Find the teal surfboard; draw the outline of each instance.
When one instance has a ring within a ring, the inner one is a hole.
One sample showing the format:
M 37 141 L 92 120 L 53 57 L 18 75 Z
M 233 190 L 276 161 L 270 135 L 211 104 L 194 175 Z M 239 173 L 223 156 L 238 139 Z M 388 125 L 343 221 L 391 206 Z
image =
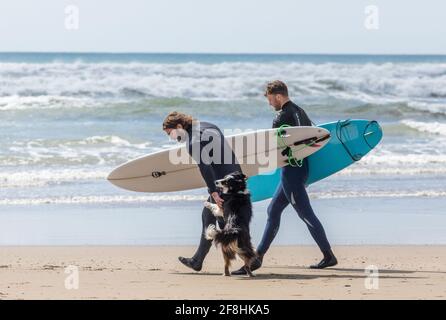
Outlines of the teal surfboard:
M 381 128 L 377 121 L 361 120 L 352 120 L 348 119 L 319 125 L 318 127 L 324 128 L 330 131 L 331 137 L 330 142 L 320 150 L 308 157 L 309 169 L 309 176 L 306 184 L 309 185 L 336 173 L 358 161 L 376 146 L 381 141 L 383 134 Z M 272 172 L 251 177 L 248 180 L 248 187 L 250 191 L 252 201 L 260 201 L 272 197 L 280 181 L 280 168 Z

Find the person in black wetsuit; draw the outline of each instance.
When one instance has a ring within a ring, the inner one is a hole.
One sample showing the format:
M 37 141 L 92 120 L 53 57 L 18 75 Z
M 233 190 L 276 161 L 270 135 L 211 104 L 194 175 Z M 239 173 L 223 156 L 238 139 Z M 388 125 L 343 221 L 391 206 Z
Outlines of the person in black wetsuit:
M 189 155 L 197 162 L 201 174 L 206 184 L 210 195 L 208 201 L 217 204 L 222 208 L 223 200 L 220 196 L 215 184 L 215 180 L 221 179 L 225 176 L 236 171 L 242 172 L 241 168 L 233 151 L 226 141 L 222 132 L 216 125 L 206 122 L 201 122 L 193 118 L 189 115 L 177 112 L 172 112 L 166 118 L 163 123 L 163 129 L 171 138 L 180 142 L 186 142 Z M 208 208 L 204 207 L 202 213 L 202 229 L 199 247 L 195 253 L 191 258 L 179 257 L 179 261 L 188 267 L 196 271 L 200 271 L 204 260 L 212 245 L 212 240 L 207 240 L 204 235 L 208 225 L 216 223 L 216 218 Z M 218 222 L 223 229 L 224 223 L 223 218 L 218 218 Z
M 336 265 L 337 260 L 328 241 L 323 227 L 319 220 L 314 213 L 309 200 L 305 187 L 305 183 L 307 179 L 309 170 L 307 159 L 304 159 L 300 164 L 288 165 L 282 168 L 281 173 L 281 180 L 267 210 L 268 218 L 261 242 L 257 248 L 258 257 L 251 266 L 252 271 L 259 269 L 262 263 L 264 254 L 267 252 L 279 229 L 281 216 L 284 209 L 291 203 L 298 215 L 304 222 L 307 226 L 311 235 L 319 247 L 323 254 L 323 259 L 317 264 L 309 267 L 315 269 L 320 269 Z M 273 122 L 273 128 L 278 128 L 283 125 L 296 126 L 312 126 L 312 122 L 307 115 L 304 110 L 295 104 L 289 99 L 287 86 L 282 81 L 273 81 L 267 85 L 265 93 L 269 103 L 278 112 Z M 231 273 L 237 275 L 246 274 L 244 267 Z

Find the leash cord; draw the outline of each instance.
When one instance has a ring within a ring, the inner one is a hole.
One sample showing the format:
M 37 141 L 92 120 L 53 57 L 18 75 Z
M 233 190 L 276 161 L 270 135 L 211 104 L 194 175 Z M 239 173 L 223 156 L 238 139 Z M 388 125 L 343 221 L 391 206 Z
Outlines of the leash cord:
M 288 149 L 287 156 L 287 160 L 289 165 L 293 167 L 302 167 L 303 163 L 303 159 L 296 159 L 296 158 L 293 154 L 293 150 L 288 146 L 286 144 L 284 140 L 283 136 L 285 129 L 283 129 L 291 126 L 285 124 L 283 125 L 282 125 L 278 128 L 276 133 L 278 138 L 278 143 L 279 147 L 286 149 Z M 316 139 L 315 141 L 312 142 L 308 144 L 304 144 L 304 146 L 299 149 L 295 150 L 295 152 L 296 152 L 300 151 L 317 143 Z

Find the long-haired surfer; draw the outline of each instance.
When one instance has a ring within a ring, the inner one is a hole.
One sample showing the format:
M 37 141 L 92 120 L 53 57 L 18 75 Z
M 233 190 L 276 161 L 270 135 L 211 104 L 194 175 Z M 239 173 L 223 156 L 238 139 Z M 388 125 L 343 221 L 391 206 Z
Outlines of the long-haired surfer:
M 227 142 L 221 130 L 215 125 L 211 123 L 199 121 L 191 116 L 180 112 L 171 112 L 165 119 L 163 123 L 163 129 L 171 138 L 180 142 L 186 142 L 188 152 L 197 163 L 201 174 L 207 186 L 210 195 L 208 201 L 217 204 L 222 208 L 223 200 L 220 196 L 215 184 L 215 180 L 222 179 L 227 175 L 236 171 L 242 172 L 241 168 L 233 151 Z M 199 246 L 194 254 L 191 258 L 179 257 L 180 262 L 196 271 L 200 271 L 204 260 L 212 245 L 212 240 L 205 239 L 205 231 L 209 225 L 216 223 L 216 218 L 208 208 L 204 207 L 202 211 L 202 229 Z M 218 222 L 223 228 L 224 224 L 223 218 L 218 218 Z M 216 157 L 217 152 L 220 156 Z M 210 149 L 209 153 L 205 152 Z M 213 151 L 216 151 L 215 156 Z

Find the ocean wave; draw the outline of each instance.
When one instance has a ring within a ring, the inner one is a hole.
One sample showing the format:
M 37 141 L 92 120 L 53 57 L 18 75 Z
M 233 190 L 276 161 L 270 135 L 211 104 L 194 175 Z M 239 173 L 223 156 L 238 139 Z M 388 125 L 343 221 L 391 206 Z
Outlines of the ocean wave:
M 347 107 L 342 105 L 342 102 L 334 103 L 333 104 L 335 108 L 330 112 L 339 111 L 344 114 L 356 117 L 361 116 L 390 116 L 396 118 L 415 116 L 428 117 L 437 117 L 446 118 L 446 104 L 426 103 L 421 103 L 398 101 L 397 102 L 387 101 L 387 103 L 369 103 L 356 105 Z M 312 109 L 316 109 L 317 112 L 317 107 Z
M 41 111 L 47 109 L 80 109 L 88 107 L 92 108 L 100 105 L 92 99 L 84 98 L 80 97 L 76 98 L 63 96 L 44 95 L 32 96 L 8 95 L 10 96 L 0 96 L 0 111 L 8 111 L 35 110 Z
M 31 198 L 8 198 L 0 199 L 0 205 L 30 205 L 67 204 L 71 205 L 84 204 L 143 204 L 147 205 L 151 203 L 166 202 L 166 203 L 197 202 L 197 205 L 202 205 L 202 202 L 206 200 L 207 196 L 203 195 L 189 194 L 176 195 L 168 194 L 160 194 L 158 195 L 137 195 L 133 196 L 113 195 L 71 196 L 63 196 Z M 395 198 L 418 197 L 429 198 L 446 196 L 446 191 L 436 190 L 410 191 L 405 191 L 392 190 L 388 191 L 342 191 L 320 192 L 309 192 L 310 199 L 334 199 L 357 198 Z
M 407 154 L 386 152 L 380 151 L 380 152 L 369 154 L 353 165 L 337 173 L 335 176 L 351 176 L 355 177 L 370 176 L 414 176 L 429 175 L 431 176 L 446 175 L 446 154 L 433 154 L 425 152 Z M 63 184 L 77 185 L 84 182 L 93 183 L 106 183 L 106 177 L 114 167 L 113 165 L 103 166 L 86 165 L 81 167 L 77 166 L 48 166 L 31 168 L 27 164 L 20 166 L 15 166 L 11 169 L 0 171 L 0 188 L 4 189 L 17 188 L 49 187 Z
M 72 170 L 75 178 L 78 168 L 103 172 L 131 160 L 153 152 L 171 148 L 173 144 L 156 141 L 143 142 L 116 135 L 98 135 L 75 139 L 39 139 L 5 142 L 0 149 L 0 166 L 6 169 L 4 174 L 0 173 L 0 185 L 4 186 L 13 185 L 21 185 L 22 182 L 13 182 L 18 173 L 23 172 L 23 178 L 29 177 L 31 185 L 35 184 L 37 177 L 45 177 L 49 170 L 67 169 L 61 176 L 62 181 L 70 181 L 64 178 L 66 173 Z M 446 124 L 436 122 L 432 123 L 421 122 L 410 120 L 403 120 L 395 124 L 387 124 L 383 126 L 385 137 L 390 140 L 384 142 L 352 166 L 345 169 L 340 174 L 391 174 L 442 174 L 446 172 Z M 47 180 L 43 179 L 41 184 L 58 182 L 56 180 Z
M 377 166 L 373 167 L 369 166 L 359 166 L 359 163 L 354 166 L 347 168 L 337 173 L 336 172 L 336 176 L 409 176 L 432 175 L 446 175 L 446 168 L 442 165 L 438 165 L 434 166 L 430 165 L 426 166 L 407 166 L 403 167 L 399 166 Z
M 422 122 L 410 120 L 402 120 L 401 123 L 420 132 L 424 132 L 436 135 L 445 136 L 446 136 L 446 123 L 432 122 Z
M 184 63 L 87 63 L 79 62 L 67 63 L 56 62 L 52 63 L 0 63 L 0 97 L 20 96 L 18 97 L 53 96 L 88 98 L 162 98 L 213 99 L 221 100 L 262 98 L 263 86 L 270 79 L 281 78 L 287 82 L 292 93 L 301 97 L 326 97 L 359 100 L 365 103 L 384 103 L 400 101 L 403 96 L 407 101 L 424 100 L 443 103 L 446 97 L 446 63 L 368 63 L 364 64 L 277 62 L 262 63 L 250 62 L 227 62 L 208 64 L 194 62 Z
M 94 99 L 55 97 L 0 97 L 0 114 L 3 112 L 0 122 L 7 124 L 12 121 L 26 124 L 30 118 L 47 121 L 68 120 L 97 121 L 118 119 L 122 121 L 140 120 L 151 121 L 158 118 L 160 123 L 168 110 L 176 109 L 205 118 L 222 117 L 222 113 L 226 114 L 224 119 L 237 121 L 241 119 L 256 118 L 268 123 L 273 115 L 264 100 L 215 101 L 200 101 L 182 98 L 148 98 L 132 101 L 99 101 Z M 411 133 L 410 129 L 421 132 L 404 124 L 400 120 L 422 119 L 425 123 L 442 123 L 438 120 L 446 120 L 446 105 L 436 104 L 399 102 L 386 104 L 372 103 L 349 103 L 335 99 L 326 99 L 318 102 L 311 98 L 311 101 L 303 102 L 298 102 L 316 122 L 318 118 L 327 119 L 383 119 L 388 122 L 381 124 L 394 133 L 396 128 L 395 121 L 403 132 Z M 390 125 L 388 121 L 395 122 Z
M 53 197 L 31 198 L 20 198 L 0 199 L 0 205 L 33 205 L 56 204 L 129 204 L 136 203 L 159 202 L 200 201 L 205 201 L 208 197 L 197 195 L 159 195 L 137 196 L 129 196 L 113 195 L 111 196 L 81 196 Z
M 131 142 L 121 137 L 114 135 L 107 135 L 105 136 L 92 136 L 79 139 L 39 139 L 16 141 L 9 143 L 5 143 L 0 150 L 0 166 L 4 166 L 11 167 L 15 166 L 36 165 L 96 165 L 100 166 L 107 165 L 116 165 L 141 155 L 156 151 L 163 147 L 152 146 L 152 142 Z
M 371 166 L 375 167 L 379 166 L 392 167 L 403 167 L 432 165 L 446 166 L 446 154 L 441 150 L 422 150 L 422 143 L 418 149 L 415 143 L 412 152 L 408 151 L 399 153 L 394 152 L 381 148 L 379 152 L 374 152 L 364 157 L 354 165 L 363 166 Z
M 417 121 L 409 119 L 405 119 L 397 122 L 383 123 L 382 122 L 381 126 L 386 137 L 390 136 L 394 136 L 405 137 L 406 139 L 410 139 L 416 137 L 426 139 L 426 145 L 435 145 L 432 139 L 433 137 L 435 139 L 435 143 L 440 142 L 444 143 L 444 138 L 442 137 L 446 136 L 446 122 L 444 123 L 436 121 Z M 408 142 L 403 142 L 401 143 L 408 144 Z
M 310 198 L 317 199 L 332 199 L 355 198 L 395 198 L 418 197 L 446 197 L 446 191 L 436 190 L 422 190 L 420 191 L 375 191 L 371 192 L 367 191 L 349 191 L 329 192 L 309 193 Z
M 105 180 L 112 168 L 94 168 L 90 169 L 84 168 L 60 169 L 38 169 L 22 171 L 0 171 L 0 188 L 35 187 L 42 187 L 50 185 L 55 185 L 63 183 L 78 183 L 84 181 L 88 181 Z
M 365 156 L 359 161 L 339 172 L 335 175 L 344 176 L 362 176 L 366 175 L 385 176 L 442 175 L 446 175 L 446 154 L 443 148 L 438 147 L 446 142 L 443 138 L 435 138 L 433 140 L 426 142 L 417 138 L 413 141 L 407 141 L 403 144 L 382 144 Z

